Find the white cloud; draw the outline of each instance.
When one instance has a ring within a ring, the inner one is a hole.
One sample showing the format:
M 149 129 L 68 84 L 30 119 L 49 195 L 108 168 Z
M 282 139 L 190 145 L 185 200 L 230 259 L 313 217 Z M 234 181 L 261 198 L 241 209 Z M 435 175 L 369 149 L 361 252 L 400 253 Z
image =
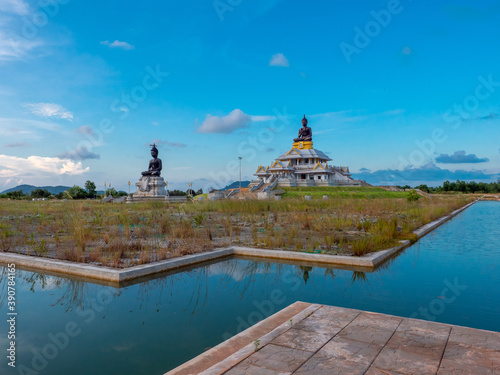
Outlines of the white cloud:
M 151 143 L 147 143 L 144 145 L 149 146 L 152 144 L 154 144 L 157 146 L 166 146 L 170 148 L 183 148 L 187 147 L 187 145 L 179 142 L 170 142 L 166 140 L 163 140 L 157 138 L 153 139 Z
M 24 142 L 12 142 L 14 143 L 5 144 L 4 147 L 9 148 L 13 148 L 22 147 L 31 146 L 28 143 Z
M 84 125 L 79 128 L 74 129 L 75 132 L 85 135 L 93 135 L 94 133 L 93 129 L 90 126 Z
M 445 180 L 456 181 L 454 180 L 477 181 L 493 181 L 498 178 L 498 174 L 493 174 L 485 170 L 457 170 L 453 171 L 448 169 L 442 169 L 431 162 L 425 165 L 418 167 L 408 166 L 403 170 L 390 169 L 378 170 L 372 172 L 367 169 L 360 170 L 360 173 L 354 173 L 353 178 L 365 180 L 369 183 L 377 185 L 403 185 L 408 184 L 414 186 L 421 184 L 427 184 L 431 186 L 440 186 Z
M 209 114 L 206 117 L 204 121 L 197 131 L 201 133 L 221 133 L 228 134 L 233 132 L 238 129 L 244 128 L 249 126 L 252 121 L 252 117 L 246 114 L 239 109 L 235 109 L 230 113 L 226 116 L 213 116 Z
M 447 163 L 451 164 L 470 163 L 484 163 L 489 161 L 489 158 L 480 158 L 473 154 L 467 154 L 464 150 L 460 150 L 451 155 L 445 154 L 441 154 L 434 159 L 438 163 Z
M 135 48 L 136 47 L 126 42 L 116 40 L 112 42 L 106 41 L 101 41 L 100 44 L 107 46 L 110 48 L 120 48 L 126 50 L 131 50 Z
M 269 64 L 270 66 L 274 66 L 289 67 L 289 62 L 287 58 L 281 53 L 277 53 L 272 56 L 270 61 Z
M 31 40 L 23 38 L 16 38 L 12 36 L 1 30 L 0 31 L 0 61 L 4 61 L 17 60 L 22 58 L 26 56 L 28 52 L 35 48 L 42 46 L 44 43 L 40 40 Z
M 253 122 L 258 122 L 271 121 L 276 119 L 276 116 L 251 116 L 252 123 Z
M 412 52 L 411 48 L 407 46 L 406 46 L 402 49 L 401 53 L 404 55 L 410 55 Z
M 41 38 L 27 38 L 20 36 L 21 32 L 13 32 L 13 30 L 22 31 L 18 21 L 21 18 L 28 18 L 32 15 L 33 11 L 25 1 L 19 0 L 0 0 L 0 31 L 0 61 L 9 61 L 22 59 L 26 57 L 30 51 L 45 44 Z
M 37 140 L 43 135 L 47 135 L 47 132 L 56 132 L 61 135 L 61 128 L 55 123 L 49 121 L 29 120 L 13 118 L 0 118 L 0 134 L 4 137 L 13 137 L 8 141 L 11 143 L 15 143 L 24 142 L 28 139 Z
M 37 156 L 35 155 L 24 158 L 0 154 L 0 178 L 10 179 L 14 179 L 17 177 L 30 176 L 30 178 L 45 177 L 49 175 L 53 176 L 62 175 L 79 175 L 89 171 L 88 167 L 84 168 L 80 162 L 75 162 L 67 159 Z
M 92 152 L 88 150 L 85 146 L 80 146 L 69 152 L 60 153 L 62 154 L 57 155 L 57 158 L 64 159 L 77 160 L 96 159 L 100 159 L 100 155 Z
M 0 11 L 8 13 L 11 13 L 19 15 L 27 15 L 30 11 L 30 9 L 28 5 L 22 0 L 1 0 L 0 3 Z
M 66 119 L 72 121 L 73 117 L 73 113 L 67 110 L 59 104 L 51 103 L 29 103 L 25 105 L 33 114 L 44 117 L 53 117 L 61 119 Z
M 21 184 L 23 180 L 21 179 L 20 179 L 9 178 L 4 181 L 3 186 L 6 186 L 12 183 L 16 184 L 14 185 L 19 185 Z

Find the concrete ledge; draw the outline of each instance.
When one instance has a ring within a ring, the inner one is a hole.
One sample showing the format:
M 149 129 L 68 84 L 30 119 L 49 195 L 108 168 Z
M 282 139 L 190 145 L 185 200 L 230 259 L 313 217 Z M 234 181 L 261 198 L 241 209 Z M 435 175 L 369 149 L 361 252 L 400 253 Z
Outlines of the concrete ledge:
M 115 282 L 119 282 L 119 271 L 109 267 L 95 266 L 84 263 L 77 263 L 68 261 L 51 259 L 37 257 L 11 253 L 0 253 L 0 263 L 8 264 L 13 263 L 18 267 L 19 266 L 41 271 L 50 271 L 57 272 L 69 275 L 84 276 L 93 279 L 97 279 L 105 281 Z
M 394 255 L 398 253 L 411 245 L 411 242 L 407 240 L 401 241 L 401 245 L 395 247 L 390 249 L 383 250 L 373 253 L 367 255 L 362 257 L 361 258 L 366 260 L 372 264 L 371 267 L 375 267 L 380 265 Z M 421 227 L 413 232 L 417 237 L 419 239 L 438 227 L 478 201 L 474 201 L 454 211 L 448 215 L 440 218 Z
M 371 268 L 377 267 L 394 255 L 411 245 L 409 240 L 400 241 L 401 245 L 391 248 L 368 254 L 362 257 L 329 255 L 319 254 L 312 254 L 287 251 L 268 250 L 256 249 L 244 247 L 232 247 L 234 256 L 235 255 L 273 259 L 282 259 L 313 262 L 321 264 L 353 266 Z M 474 201 L 454 211 L 448 215 L 429 223 L 414 231 L 419 239 L 469 207 L 477 201 Z
M 61 274 L 82 277 L 90 279 L 116 283 L 121 283 L 148 276 L 230 256 L 243 256 L 253 258 L 273 259 L 314 263 L 334 266 L 335 265 L 372 269 L 380 265 L 410 245 L 410 241 L 401 241 L 401 245 L 392 248 L 371 253 L 361 257 L 303 253 L 299 252 L 274 250 L 266 250 L 236 246 L 215 250 L 210 252 L 190 255 L 158 262 L 135 266 L 125 269 L 117 269 L 101 266 L 95 266 L 83 263 L 76 263 L 68 261 L 43 258 L 11 253 L 0 253 L 0 262 L 5 264 L 14 263 L 19 266 L 32 270 L 54 272 Z M 423 226 L 414 232 L 419 239 L 472 205 L 476 201 L 454 211 L 450 214 Z
M 500 332 L 488 331 L 435 322 L 340 307 L 297 302 L 281 311 L 286 311 L 300 303 L 300 311 L 294 316 L 291 325 L 289 320 L 274 328 L 270 327 L 260 337 L 249 332 L 259 325 L 262 330 L 278 313 L 213 348 L 219 351 L 217 356 L 212 357 L 210 351 L 202 354 L 185 364 L 167 373 L 166 375 L 195 374 L 203 375 L 270 374 L 441 374 L 498 374 Z M 245 339 L 247 344 L 238 350 L 231 347 L 232 340 L 238 337 Z M 212 361 L 221 360 L 205 370 L 205 365 L 196 367 L 192 366 L 201 363 L 208 358 Z M 259 340 L 256 349 L 255 340 Z
M 260 346 L 264 346 L 291 327 L 289 322 L 291 318 L 294 325 L 298 323 L 318 309 L 321 305 L 313 305 L 309 303 L 301 302 L 295 302 L 264 320 L 256 324 L 251 327 L 216 346 L 178 367 L 168 372 L 167 375 L 197 375 L 202 373 L 206 375 L 223 373 L 253 353 L 255 349 L 253 342 L 258 338 L 260 341 Z
M 17 267 L 26 268 L 30 270 L 53 272 L 59 274 L 83 277 L 94 280 L 98 280 L 115 283 L 119 283 L 147 276 L 197 264 L 225 257 L 232 255 L 232 248 L 227 248 L 205 253 L 189 255 L 182 257 L 141 265 L 131 267 L 127 269 L 118 269 L 102 266 L 96 266 L 83 263 L 78 263 L 62 260 L 56 260 L 18 254 L 8 253 L 0 253 L 0 263 L 6 264 L 15 263 Z
M 141 265 L 118 271 L 119 273 L 119 282 L 122 282 L 166 271 L 174 270 L 180 268 L 221 258 L 227 257 L 232 255 L 232 248 L 226 248 L 204 253 L 194 254 L 153 263 Z
M 320 264 L 339 265 L 366 267 L 373 267 L 370 262 L 368 262 L 362 257 L 339 256 L 335 255 L 317 254 L 279 250 L 267 250 L 233 246 L 233 255 L 237 255 L 249 257 L 272 259 L 283 259 L 295 261 L 301 261 L 312 262 Z

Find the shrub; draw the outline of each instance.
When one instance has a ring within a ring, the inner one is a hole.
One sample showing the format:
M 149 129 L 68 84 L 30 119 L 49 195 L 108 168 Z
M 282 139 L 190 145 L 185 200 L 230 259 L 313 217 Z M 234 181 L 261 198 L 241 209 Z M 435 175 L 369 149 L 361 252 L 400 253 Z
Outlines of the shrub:
M 416 190 L 413 189 L 408 192 L 407 197 L 406 197 L 408 202 L 414 202 L 418 201 L 421 197 L 416 191 Z
M 368 237 L 355 241 L 352 245 L 354 256 L 362 256 L 372 251 L 374 246 L 373 239 Z

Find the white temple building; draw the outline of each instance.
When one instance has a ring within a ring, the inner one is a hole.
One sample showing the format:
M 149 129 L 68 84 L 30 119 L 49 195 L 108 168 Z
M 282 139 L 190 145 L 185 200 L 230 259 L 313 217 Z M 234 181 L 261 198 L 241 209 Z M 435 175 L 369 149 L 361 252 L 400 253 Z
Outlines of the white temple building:
M 259 179 L 251 184 L 255 189 L 259 185 L 268 184 L 272 184 L 279 187 L 314 186 L 361 186 L 365 184 L 364 181 L 352 179 L 349 167 L 335 166 L 327 164 L 332 159 L 323 152 L 313 148 L 312 135 L 312 131 L 307 125 L 307 120 L 304 115 L 302 122 L 303 127 L 299 132 L 299 137 L 295 139 L 291 149 L 280 156 L 270 165 L 266 167 L 260 165 L 254 175 Z

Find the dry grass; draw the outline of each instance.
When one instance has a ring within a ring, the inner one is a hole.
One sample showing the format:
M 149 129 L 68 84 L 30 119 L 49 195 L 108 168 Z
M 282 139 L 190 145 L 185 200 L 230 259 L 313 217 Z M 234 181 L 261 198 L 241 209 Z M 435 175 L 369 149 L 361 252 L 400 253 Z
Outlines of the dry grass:
M 130 205 L 102 204 L 93 201 L 65 202 L 52 201 L 34 202 L 0 200 L 0 251 L 5 251 L 99 264 L 121 268 L 209 250 L 215 247 L 237 244 L 263 248 L 351 255 L 359 256 L 374 251 L 393 246 L 403 239 L 416 240 L 413 230 L 464 205 L 474 197 L 464 195 L 442 195 L 412 203 L 403 198 L 360 199 L 356 198 L 305 201 L 299 198 L 291 198 L 278 201 L 234 201 L 202 202 L 194 204 L 169 205 L 164 203 L 143 203 Z

